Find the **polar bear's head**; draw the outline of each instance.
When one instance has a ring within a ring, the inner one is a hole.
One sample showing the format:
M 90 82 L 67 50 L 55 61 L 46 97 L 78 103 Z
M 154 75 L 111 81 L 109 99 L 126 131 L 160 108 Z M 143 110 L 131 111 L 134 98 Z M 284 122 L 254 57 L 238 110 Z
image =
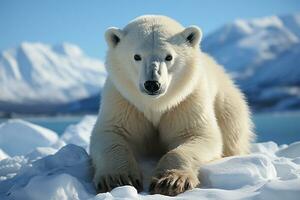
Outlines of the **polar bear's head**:
M 185 28 L 177 22 L 169 18 L 164 16 L 147 15 L 139 17 L 132 21 L 123 29 L 112 27 L 107 30 L 105 36 L 109 48 L 107 56 L 107 61 L 106 65 L 109 76 L 120 91 L 131 88 L 131 91 L 126 91 L 125 94 L 137 92 L 148 98 L 157 99 L 161 98 L 166 95 L 171 94 L 182 93 L 186 84 L 184 81 L 189 82 L 188 80 L 192 79 L 196 61 L 199 53 L 199 43 L 202 35 L 200 30 L 197 26 L 192 26 Z

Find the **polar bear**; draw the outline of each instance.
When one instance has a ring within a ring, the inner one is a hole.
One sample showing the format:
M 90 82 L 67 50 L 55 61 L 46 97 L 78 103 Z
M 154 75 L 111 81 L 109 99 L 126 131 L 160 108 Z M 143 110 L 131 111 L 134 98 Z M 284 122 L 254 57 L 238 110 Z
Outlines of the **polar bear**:
M 201 30 L 196 26 L 184 27 L 173 19 L 163 16 L 147 15 L 136 18 L 123 29 L 113 27 L 108 29 L 105 34 L 106 41 L 109 47 L 106 60 L 106 68 L 109 73 L 102 92 L 102 100 L 97 120 L 91 136 L 90 153 L 95 171 L 94 182 L 99 192 L 106 192 L 117 186 L 131 185 L 141 191 L 143 187 L 142 180 L 143 176 L 139 167 L 138 160 L 148 156 L 159 156 L 159 160 L 149 188 L 150 193 L 158 193 L 173 196 L 200 185 L 199 175 L 202 170 L 198 171 L 202 164 L 226 156 L 245 154 L 249 152 L 250 141 L 253 137 L 251 117 L 245 98 L 221 66 L 200 50 L 199 45 L 202 35 Z

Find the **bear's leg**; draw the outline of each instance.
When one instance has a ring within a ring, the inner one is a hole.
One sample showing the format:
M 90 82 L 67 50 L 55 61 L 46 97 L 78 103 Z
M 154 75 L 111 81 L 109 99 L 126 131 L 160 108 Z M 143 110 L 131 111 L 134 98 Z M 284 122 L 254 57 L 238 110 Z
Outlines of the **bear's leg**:
M 221 130 L 223 139 L 223 156 L 227 156 L 240 155 L 249 153 L 250 149 L 250 144 L 254 137 L 252 130 L 252 123 L 249 110 L 245 100 L 243 96 L 240 92 L 235 89 L 232 89 L 231 92 L 227 92 L 226 95 L 217 97 L 215 103 L 215 113 L 217 118 L 218 124 Z
M 138 191 L 142 191 L 143 188 L 142 183 L 142 174 L 141 174 L 137 163 L 127 141 L 118 133 L 112 131 L 110 132 L 104 132 L 104 131 L 99 134 L 93 134 L 91 140 L 91 144 L 90 153 L 92 158 L 94 169 L 95 169 L 94 182 L 98 192 L 106 192 L 111 190 L 116 187 L 126 185 L 131 185 L 135 187 Z
M 198 177 L 198 171 L 201 165 L 202 164 L 207 162 L 221 157 L 222 145 L 221 136 L 217 137 L 204 138 L 200 137 L 192 137 L 188 140 L 186 140 L 175 148 L 171 150 L 161 158 L 159 162 L 155 172 L 155 176 L 152 180 L 149 190 L 151 194 L 157 193 L 167 195 L 174 196 L 187 190 L 194 188 L 200 184 Z

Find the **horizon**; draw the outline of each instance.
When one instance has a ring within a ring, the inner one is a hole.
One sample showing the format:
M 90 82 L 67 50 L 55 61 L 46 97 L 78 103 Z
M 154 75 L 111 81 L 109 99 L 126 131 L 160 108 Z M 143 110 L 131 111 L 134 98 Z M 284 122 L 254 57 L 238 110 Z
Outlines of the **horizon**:
M 267 0 L 263 2 L 256 0 L 246 3 L 242 1 L 234 0 L 220 2 L 216 0 L 210 1 L 206 0 L 198 1 L 190 0 L 173 4 L 168 0 L 162 2 L 157 0 L 149 2 L 142 2 L 135 0 L 117 2 L 114 4 L 93 0 L 86 4 L 82 1 L 73 2 L 69 0 L 61 1 L 55 1 L 47 0 L 42 2 L 35 0 L 22 1 L 10 0 L 12 1 L 4 0 L 0 2 L 0 22 L 1 30 L 0 51 L 16 47 L 23 42 L 39 42 L 51 45 L 58 45 L 64 42 L 71 43 L 79 46 L 85 54 L 91 57 L 104 60 L 107 47 L 103 36 L 106 29 L 111 26 L 122 28 L 132 19 L 143 14 L 155 14 L 166 15 L 178 21 L 185 26 L 194 24 L 199 26 L 202 30 L 205 37 L 222 26 L 232 22 L 237 19 L 243 19 L 247 20 L 275 15 L 285 15 L 299 13 L 300 9 L 300 3 L 296 0 Z M 186 8 L 183 13 L 181 8 Z M 124 15 L 124 10 L 128 11 Z M 160 6 L 157 6 L 158 2 Z

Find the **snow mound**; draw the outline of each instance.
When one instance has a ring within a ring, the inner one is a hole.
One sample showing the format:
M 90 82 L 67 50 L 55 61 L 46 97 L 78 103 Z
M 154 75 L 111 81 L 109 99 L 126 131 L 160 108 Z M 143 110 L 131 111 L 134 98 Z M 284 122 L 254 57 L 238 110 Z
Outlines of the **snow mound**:
M 89 116 L 85 116 L 79 123 L 75 125 L 71 125 L 68 127 L 67 128 L 61 137 L 61 140 L 68 144 L 74 144 L 84 147 L 88 152 L 89 146 L 89 142 L 91 133 L 96 121 L 96 116 L 91 116 L 93 115 Z
M 242 186 L 249 185 L 255 185 L 263 181 L 271 180 L 276 178 L 276 170 L 271 161 L 267 156 L 257 154 L 257 155 L 242 156 L 238 157 L 233 157 L 225 158 L 219 161 L 203 166 L 200 171 L 202 178 L 202 184 L 209 187 L 232 190 L 233 189 L 237 189 Z M 237 177 L 239 178 L 232 178 Z
M 0 150 L 0 161 L 3 159 L 10 157 L 1 149 Z
M 300 181 L 299 179 L 294 179 L 292 180 L 283 181 L 279 180 L 275 180 L 267 183 L 262 187 L 261 192 L 258 196 L 258 199 L 299 199 L 299 195 Z
M 37 176 L 33 177 L 27 185 L 23 188 L 15 191 L 9 195 L 12 199 L 36 200 L 47 199 L 44 197 L 56 197 L 53 199 L 62 200 L 71 200 L 88 199 L 92 194 L 87 193 L 80 182 L 74 177 L 67 174 L 59 174 L 61 175 L 47 176 Z M 36 188 L 39 188 L 38 192 Z M 36 192 L 31 192 L 35 190 Z
M 276 153 L 278 156 L 283 157 L 291 158 L 295 158 L 299 157 L 300 147 L 300 142 L 297 142 L 293 143 L 287 147 L 280 150 Z
M 96 200 L 113 199 L 118 199 L 131 200 L 140 199 L 137 191 L 134 187 L 128 186 L 121 186 L 123 187 L 118 187 L 113 189 L 110 193 L 103 193 L 99 194 L 94 197 L 88 200 Z
M 48 194 L 49 199 L 53 194 L 56 199 L 73 199 L 69 197 L 73 197 L 76 199 L 85 199 L 80 197 L 88 197 L 87 193 L 95 193 L 92 183 L 92 169 L 90 159 L 87 153 L 81 147 L 70 144 L 59 150 L 56 154 L 47 156 L 41 159 L 35 161 L 28 165 L 23 166 L 20 170 L 18 174 L 11 178 L 0 182 L 0 197 L 3 197 L 15 199 L 39 199 L 40 195 Z M 43 199 L 47 198 L 45 195 Z
M 132 186 L 124 186 L 115 188 L 110 192 L 97 194 L 92 181 L 93 177 L 93 169 L 90 158 L 86 151 L 89 145 L 88 137 L 96 118 L 93 116 L 87 116 L 77 124 L 69 127 L 60 139 L 56 139 L 51 146 L 39 147 L 35 148 L 29 153 L 25 155 L 7 157 L 0 160 L 0 199 L 7 200 L 11 199 L 22 200 L 49 199 L 78 200 L 133 199 L 150 200 L 163 199 L 202 199 L 211 200 L 215 199 L 232 200 L 257 200 L 262 199 L 283 200 L 298 200 L 300 195 L 300 142 L 296 142 L 292 144 L 279 146 L 273 142 L 257 143 L 252 145 L 252 154 L 244 156 L 236 156 L 224 158 L 204 165 L 199 168 L 201 183 L 201 187 L 186 192 L 175 197 L 171 197 L 160 195 L 149 195 L 147 191 L 140 193 Z M 143 170 L 149 170 L 156 163 L 148 162 L 149 167 L 143 166 Z M 16 132 L 20 129 L 16 124 L 16 130 L 13 130 L 14 125 L 9 131 Z M 44 131 L 41 129 L 34 129 L 51 135 L 53 133 Z M 23 148 L 22 145 L 26 145 L 24 142 L 14 147 Z M 0 149 L 3 149 L 3 154 L 7 154 L 3 147 L 1 142 Z M 69 143 L 74 143 L 61 147 L 60 146 Z M 150 173 L 145 171 L 146 176 Z M 144 161 L 144 166 L 148 163 Z M 27 138 L 36 139 L 31 137 Z
M 8 120 L 7 122 L 0 124 L 0 147 L 4 152 L 10 156 L 21 155 L 28 153 L 33 150 L 37 147 L 42 147 L 49 146 L 56 142 L 58 138 L 56 133 L 50 130 L 22 120 L 18 119 L 14 119 L 12 120 Z
M 7 158 L 0 161 L 0 181 L 1 181 L 14 177 L 19 171 L 22 167 L 23 166 L 27 165 L 28 161 L 28 160 L 23 157 L 25 156 L 16 156 L 12 158 Z

